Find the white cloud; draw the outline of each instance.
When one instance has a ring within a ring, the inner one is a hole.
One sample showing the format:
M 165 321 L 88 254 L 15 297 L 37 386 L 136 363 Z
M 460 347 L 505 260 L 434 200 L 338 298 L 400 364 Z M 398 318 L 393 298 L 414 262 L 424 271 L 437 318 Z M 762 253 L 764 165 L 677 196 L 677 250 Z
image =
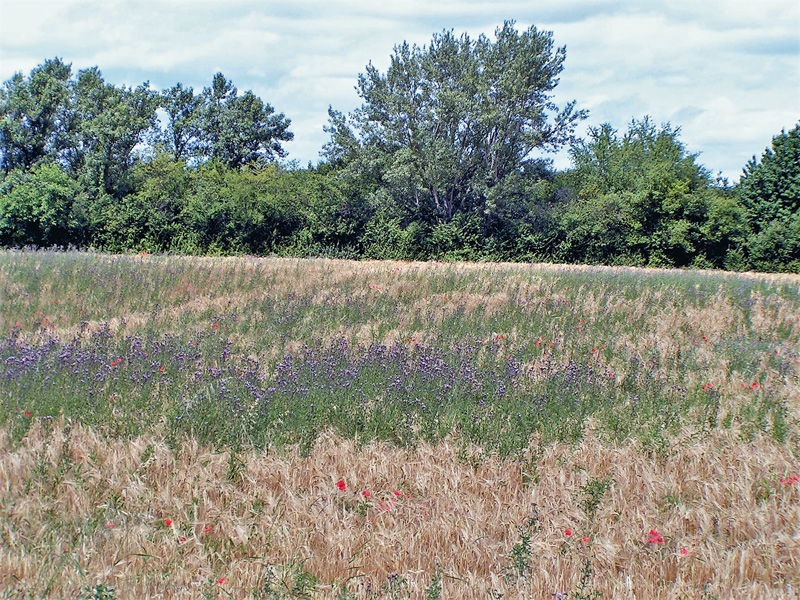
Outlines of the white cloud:
M 553 32 L 556 45 L 567 45 L 567 58 L 555 99 L 562 104 L 572 99 L 592 112 L 587 126 L 606 122 L 623 131 L 630 120 L 649 114 L 658 122 L 669 121 L 682 128 L 682 139 L 709 169 L 736 178 L 750 155 L 760 154 L 780 128 L 792 128 L 800 114 L 800 4 L 793 0 L 655 0 L 645 3 L 635 0 L 505 0 L 489 3 L 484 0 L 394 0 L 378 4 L 364 0 L 306 0 L 290 3 L 267 0 L 161 0 L 157 1 L 61 0 L 1 0 L 0 5 L 0 78 L 5 81 L 16 71 L 27 72 L 45 59 L 60 55 L 77 69 L 97 65 L 114 84 L 135 85 L 149 79 L 157 89 L 181 82 L 199 89 L 209 84 L 214 73 L 221 70 L 242 91 L 250 89 L 292 120 L 295 141 L 286 145 L 293 159 L 315 162 L 327 137 L 323 132 L 328 105 L 347 113 L 361 103 L 353 87 L 368 61 L 385 70 L 394 45 L 404 41 L 425 46 L 433 33 L 447 29 L 491 36 L 505 18 Z M 566 166 L 562 155 L 556 159 L 557 166 Z

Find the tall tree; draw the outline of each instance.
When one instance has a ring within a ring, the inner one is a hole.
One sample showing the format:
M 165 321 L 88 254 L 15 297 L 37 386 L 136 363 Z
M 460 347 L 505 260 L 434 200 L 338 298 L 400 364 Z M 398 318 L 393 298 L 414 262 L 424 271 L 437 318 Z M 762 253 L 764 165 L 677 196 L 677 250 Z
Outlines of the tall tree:
M 19 72 L 5 83 L 0 92 L 0 164 L 6 172 L 14 168 L 28 170 L 44 159 L 54 160 L 65 141 L 63 137 L 63 127 L 68 108 L 70 93 L 68 85 L 71 74 L 71 67 L 59 58 L 53 58 L 34 68 L 27 79 Z
M 396 47 L 385 75 L 370 63 L 358 81 L 358 92 L 365 103 L 349 117 L 330 110 L 330 141 L 323 154 L 335 164 L 348 165 L 359 178 L 369 174 L 377 191 L 383 190 L 413 218 L 429 221 L 448 221 L 458 213 L 469 213 L 492 219 L 494 198 L 510 175 L 522 173 L 526 165 L 536 160 L 533 151 L 555 149 L 571 140 L 576 124 L 586 113 L 574 110 L 574 101 L 559 110 L 551 98 L 565 59 L 565 47 L 555 48 L 551 32 L 539 32 L 534 26 L 519 33 L 512 22 L 507 22 L 495 32 L 494 42 L 483 35 L 473 40 L 466 33 L 457 38 L 450 30 L 434 36 L 430 45 L 422 48 L 404 43 Z
M 69 113 L 67 132 L 71 139 L 65 158 L 74 176 L 83 179 L 85 184 L 112 195 L 119 196 L 127 191 L 127 175 L 135 159 L 135 149 L 145 141 L 146 134 L 156 123 L 156 97 L 146 83 L 134 89 L 123 87 L 118 88 L 105 82 L 99 69 L 93 67 L 79 72 L 76 81 L 72 82 L 73 103 Z
M 204 96 L 196 95 L 191 87 L 185 88 L 180 82 L 171 88 L 162 92 L 161 99 L 161 106 L 167 114 L 167 126 L 163 136 L 168 149 L 178 161 L 186 161 L 195 157 L 201 144 L 203 122 Z
M 565 214 L 562 222 L 565 237 L 573 248 L 564 259 L 603 262 L 618 261 L 662 265 L 686 266 L 703 250 L 703 226 L 711 196 L 711 179 L 708 171 L 696 162 L 697 155 L 689 153 L 679 138 L 680 131 L 667 124 L 657 128 L 648 116 L 641 120 L 633 120 L 622 137 L 608 124 L 590 129 L 588 140 L 575 143 L 570 150 L 575 170 L 570 175 L 577 197 Z
M 787 133 L 783 131 L 772 139 L 772 147 L 765 150 L 759 162 L 754 156 L 746 166 L 738 187 L 738 193 L 745 207 L 751 234 L 748 240 L 748 249 L 752 265 L 758 269 L 800 272 L 800 123 Z
M 270 162 L 287 155 L 280 143 L 293 140 L 293 134 L 289 131 L 290 121 L 281 113 L 275 114 L 273 107 L 265 103 L 250 91 L 240 96 L 232 82 L 228 81 L 222 73 L 217 73 L 213 79 L 211 87 L 204 90 L 206 106 L 202 130 L 204 149 L 207 156 L 233 168 L 261 161 Z

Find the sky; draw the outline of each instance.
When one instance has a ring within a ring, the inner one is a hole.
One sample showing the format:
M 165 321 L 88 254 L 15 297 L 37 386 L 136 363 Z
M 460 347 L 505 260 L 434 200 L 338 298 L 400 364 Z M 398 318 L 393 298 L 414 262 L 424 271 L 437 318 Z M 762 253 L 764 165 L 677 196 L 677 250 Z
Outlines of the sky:
M 283 146 L 299 165 L 316 164 L 329 137 L 324 131 L 329 106 L 347 114 L 362 104 L 354 86 L 369 62 L 385 72 L 394 46 L 405 41 L 422 47 L 443 30 L 493 37 L 496 29 L 510 19 L 521 29 L 532 26 L 552 32 L 556 46 L 566 46 L 566 62 L 553 98 L 560 107 L 572 100 L 590 115 L 576 130 L 582 138 L 590 128 L 606 122 L 623 134 L 631 120 L 650 116 L 654 122 L 681 128 L 680 140 L 713 175 L 720 173 L 734 184 L 753 155 L 759 159 L 775 135 L 793 128 L 800 119 L 800 2 L 793 0 L 441 0 L 376 1 L 372 0 L 190 0 L 0 0 L 0 80 L 7 81 L 16 71 L 28 75 L 31 69 L 56 55 L 72 65 L 73 72 L 97 65 L 109 84 L 135 86 L 147 81 L 158 90 L 180 82 L 201 92 L 220 71 L 242 92 L 250 90 L 291 120 L 295 139 Z M 567 152 L 551 155 L 557 169 L 569 167 Z

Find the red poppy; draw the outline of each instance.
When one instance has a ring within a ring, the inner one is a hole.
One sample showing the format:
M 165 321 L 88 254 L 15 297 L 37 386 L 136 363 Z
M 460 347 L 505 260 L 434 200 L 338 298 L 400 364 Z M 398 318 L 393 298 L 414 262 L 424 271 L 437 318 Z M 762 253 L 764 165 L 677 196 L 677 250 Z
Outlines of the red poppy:
M 572 536 L 573 533 L 571 529 L 565 529 L 564 532 L 567 537 Z
M 650 530 L 648 542 L 652 544 L 664 543 L 663 537 L 655 530 Z
M 173 521 L 170 519 L 165 519 L 164 521 L 164 525 L 168 527 L 170 527 L 171 526 Z
M 337 488 L 341 491 L 345 491 L 346 489 L 346 485 L 344 481 L 343 480 L 339 480 L 336 484 Z
M 685 548 L 680 550 L 680 554 L 684 556 L 688 556 L 689 554 L 689 550 Z
M 179 542 L 183 543 L 186 542 L 186 538 L 184 537 L 180 537 Z
M 212 527 L 211 525 L 206 525 L 206 526 L 203 531 L 205 532 L 203 533 L 207 533 L 211 531 Z
M 217 583 L 221 585 L 225 583 L 226 582 L 226 578 L 224 577 L 217 579 Z
M 588 543 L 590 540 L 590 538 L 586 536 L 583 536 L 582 539 L 583 542 Z
M 398 491 L 394 491 L 393 494 L 397 497 L 402 497 L 402 493 Z
M 365 490 L 366 491 L 362 491 L 362 495 L 367 499 L 368 499 L 371 497 L 371 493 L 370 492 Z
M 30 417 L 31 413 L 28 411 L 26 411 L 25 414 L 26 417 Z

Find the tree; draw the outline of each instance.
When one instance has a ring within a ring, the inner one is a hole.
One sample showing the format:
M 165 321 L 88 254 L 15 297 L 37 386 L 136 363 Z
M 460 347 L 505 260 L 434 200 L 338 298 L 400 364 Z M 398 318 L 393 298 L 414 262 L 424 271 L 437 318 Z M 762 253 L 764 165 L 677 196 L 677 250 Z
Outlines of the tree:
M 679 138 L 679 131 L 667 123 L 659 128 L 646 116 L 643 120 L 633 120 L 622 138 L 608 123 L 589 130 L 589 140 L 574 143 L 570 152 L 574 167 L 570 175 L 577 197 L 567 210 L 563 219 L 564 239 L 571 240 L 568 255 L 571 260 L 582 260 L 571 251 L 586 252 L 582 258 L 594 262 L 628 262 L 667 266 L 687 266 L 704 252 L 703 230 L 712 193 L 710 174 L 696 162 L 697 155 L 688 153 Z
M 750 230 L 747 246 L 751 264 L 757 269 L 800 272 L 800 123 L 788 133 L 783 131 L 772 139 L 772 147 L 765 150 L 759 163 L 754 156 L 746 166 L 737 190 L 745 209 Z
M 493 199 L 511 174 L 521 173 L 526 165 L 535 160 L 534 151 L 557 148 L 570 141 L 576 124 L 586 113 L 574 110 L 574 101 L 559 111 L 551 98 L 565 59 L 565 48 L 554 48 L 551 32 L 540 32 L 534 27 L 518 33 L 511 21 L 496 30 L 494 42 L 483 35 L 474 40 L 465 34 L 457 37 L 450 30 L 434 36 L 430 46 L 421 48 L 404 43 L 396 47 L 385 75 L 370 63 L 358 81 L 358 92 L 365 103 L 349 117 L 330 109 L 330 143 L 324 148 L 324 156 L 379 193 L 397 203 L 406 217 L 429 222 L 450 221 L 457 213 L 478 214 L 487 227 L 495 212 Z
M 73 176 L 82 180 L 85 186 L 118 197 L 129 191 L 127 177 L 135 159 L 135 149 L 145 141 L 146 133 L 155 127 L 157 99 L 146 82 L 134 89 L 123 87 L 118 88 L 105 82 L 99 69 L 93 67 L 79 72 L 76 81 L 71 82 L 72 99 L 65 131 L 70 138 L 64 158 Z
M 59 244 L 65 245 L 72 242 L 70 217 L 73 200 L 78 193 L 77 184 L 56 165 L 42 163 L 27 171 L 15 170 L 0 184 L 0 245 L 25 245 L 48 246 Z
M 231 168 L 236 168 L 262 160 L 271 161 L 287 155 L 279 142 L 292 141 L 293 135 L 288 129 L 291 123 L 282 113 L 276 114 L 272 106 L 266 104 L 250 91 L 241 96 L 238 95 L 236 87 L 220 73 L 214 76 L 211 88 L 206 88 L 203 93 L 206 105 L 202 129 L 204 150 L 207 157 L 220 162 Z
M 34 68 L 26 80 L 20 72 L 5 83 L 0 93 L 0 164 L 6 173 L 15 167 L 27 170 L 46 158 L 54 161 L 64 142 L 63 127 L 68 107 L 70 94 L 68 84 L 71 74 L 71 66 L 56 57 Z
M 176 161 L 185 161 L 195 157 L 200 147 L 202 134 L 202 112 L 204 108 L 204 99 L 202 95 L 195 95 L 192 87 L 184 88 L 180 82 L 171 88 L 162 92 L 161 99 L 161 106 L 167 114 L 167 126 L 163 136 L 168 150 L 173 154 Z

